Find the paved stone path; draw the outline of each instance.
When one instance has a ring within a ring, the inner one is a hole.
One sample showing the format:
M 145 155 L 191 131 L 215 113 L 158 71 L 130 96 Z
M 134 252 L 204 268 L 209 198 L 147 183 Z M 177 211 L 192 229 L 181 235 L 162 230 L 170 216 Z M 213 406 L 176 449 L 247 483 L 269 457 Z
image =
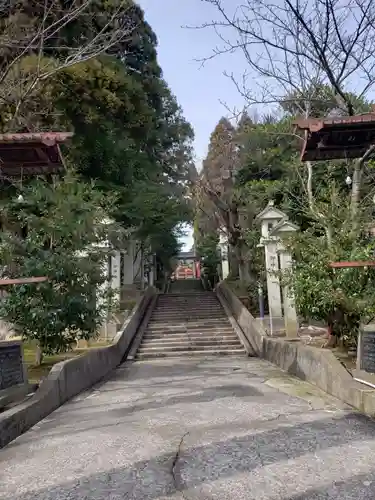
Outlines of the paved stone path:
M 255 359 L 224 359 L 205 360 L 174 360 L 136 363 L 122 366 L 110 380 L 66 404 L 24 435 L 0 451 L 0 500 L 8 500 L 224 500 L 282 500 L 322 499 L 359 500 L 375 498 L 375 424 L 312 387 L 287 376 L 266 362 Z

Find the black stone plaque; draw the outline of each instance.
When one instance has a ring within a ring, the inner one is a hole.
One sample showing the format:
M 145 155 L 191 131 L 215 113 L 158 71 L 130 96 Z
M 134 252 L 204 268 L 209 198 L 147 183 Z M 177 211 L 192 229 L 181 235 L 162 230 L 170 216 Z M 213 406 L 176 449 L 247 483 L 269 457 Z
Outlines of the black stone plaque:
M 2 345 L 0 342 L 0 390 L 8 389 L 13 386 L 24 382 L 24 375 L 22 357 L 22 348 L 21 344 L 6 344 Z
M 373 330 L 371 330 L 367 327 L 365 331 L 362 331 L 361 336 L 361 347 L 360 354 L 361 352 L 360 367 L 361 369 L 370 373 L 375 373 L 375 325 Z

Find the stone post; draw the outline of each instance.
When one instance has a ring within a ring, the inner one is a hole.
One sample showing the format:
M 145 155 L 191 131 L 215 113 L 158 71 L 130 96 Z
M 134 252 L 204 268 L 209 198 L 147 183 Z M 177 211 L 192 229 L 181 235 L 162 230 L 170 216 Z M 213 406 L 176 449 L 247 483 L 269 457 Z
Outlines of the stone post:
M 276 273 L 279 271 L 277 247 L 277 241 L 272 239 L 262 240 L 265 249 L 265 253 L 267 288 L 269 311 L 272 319 L 278 318 L 282 318 L 281 292 L 279 278 Z
M 120 301 L 120 290 L 121 282 L 120 284 L 121 275 L 120 271 L 121 261 L 121 253 L 116 250 L 111 258 L 111 287 L 114 292 L 114 300 L 118 302 Z
M 282 237 L 289 236 L 293 233 L 299 230 L 299 227 L 288 220 L 284 219 L 274 227 L 269 235 L 277 240 L 277 247 L 280 260 L 280 268 L 281 272 L 289 272 L 293 264 L 291 253 L 285 247 L 282 240 Z M 298 334 L 299 326 L 297 314 L 294 303 L 294 299 L 288 286 L 284 285 L 282 290 L 283 296 L 283 303 L 284 317 L 286 336 L 290 338 L 297 338 Z
M 155 264 L 155 256 L 154 253 L 150 259 L 150 263 L 149 282 L 149 286 L 154 286 L 155 278 L 155 269 L 156 265 Z
M 229 273 L 229 269 L 228 250 L 228 244 L 226 236 L 222 234 L 220 234 L 219 239 L 219 244 L 221 256 L 221 257 L 222 279 L 226 279 L 228 277 Z
M 265 209 L 256 217 L 256 221 L 261 224 L 261 233 L 262 235 L 259 246 L 264 247 L 265 251 L 265 258 L 267 278 L 267 292 L 270 316 L 271 323 L 276 318 L 282 318 L 282 314 L 281 291 L 279 279 L 276 273 L 279 271 L 277 247 L 277 238 L 271 236 L 271 233 L 274 227 L 281 221 L 287 217 L 285 213 L 276 208 L 273 201 L 270 201 Z
M 289 287 L 285 285 L 282 289 L 283 296 L 284 314 L 285 328 L 286 332 L 286 336 L 290 338 L 295 338 L 298 336 L 298 332 L 299 326 L 297 314 L 294 303 L 294 300 L 291 294 Z M 286 271 L 290 270 L 293 264 L 291 254 L 284 247 L 279 250 L 281 269 L 281 271 Z
M 127 244 L 127 248 L 123 252 L 123 266 L 124 286 L 133 285 L 134 279 L 134 268 L 133 263 L 134 243 L 131 239 Z

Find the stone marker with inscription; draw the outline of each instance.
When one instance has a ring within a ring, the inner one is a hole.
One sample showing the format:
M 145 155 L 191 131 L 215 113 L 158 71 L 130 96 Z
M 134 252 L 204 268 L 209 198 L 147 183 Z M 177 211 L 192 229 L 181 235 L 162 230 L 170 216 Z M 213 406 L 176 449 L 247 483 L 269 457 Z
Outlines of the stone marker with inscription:
M 27 394 L 28 390 L 28 385 L 27 374 L 23 357 L 22 341 L 0 341 L 0 409 L 14 400 Z
M 357 361 L 356 368 L 353 372 L 353 376 L 355 380 L 375 388 L 375 323 L 370 323 L 370 324 L 362 326 L 358 337 L 357 354 Z

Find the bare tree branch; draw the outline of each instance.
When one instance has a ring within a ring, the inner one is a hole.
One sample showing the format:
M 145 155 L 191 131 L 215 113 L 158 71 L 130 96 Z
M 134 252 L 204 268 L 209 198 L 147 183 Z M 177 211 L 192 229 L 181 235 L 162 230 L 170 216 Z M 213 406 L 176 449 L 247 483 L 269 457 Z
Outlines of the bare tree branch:
M 205 23 L 200 27 L 214 29 L 218 34 L 223 45 L 221 49 L 216 48 L 212 56 L 241 50 L 249 67 L 243 77 L 241 85 L 233 74 L 228 74 L 248 104 L 288 104 L 290 97 L 298 114 L 308 118 L 319 102 L 328 97 L 319 91 L 323 87 L 332 91 L 332 100 L 343 114 L 352 115 L 357 112 L 353 96 L 366 97 L 373 88 L 375 81 L 375 2 L 371 0 L 308 0 L 304 2 L 297 0 L 282 0 L 275 2 L 267 0 L 238 0 L 233 2 L 232 7 L 220 0 L 204 0 L 219 15 L 218 19 Z M 362 158 L 353 163 L 353 178 L 351 196 L 352 214 L 354 218 L 360 201 L 362 172 L 366 161 L 375 153 L 375 146 L 371 145 Z M 309 181 L 306 187 L 310 202 L 310 207 L 314 209 L 312 188 L 313 166 L 309 163 L 306 167 Z

